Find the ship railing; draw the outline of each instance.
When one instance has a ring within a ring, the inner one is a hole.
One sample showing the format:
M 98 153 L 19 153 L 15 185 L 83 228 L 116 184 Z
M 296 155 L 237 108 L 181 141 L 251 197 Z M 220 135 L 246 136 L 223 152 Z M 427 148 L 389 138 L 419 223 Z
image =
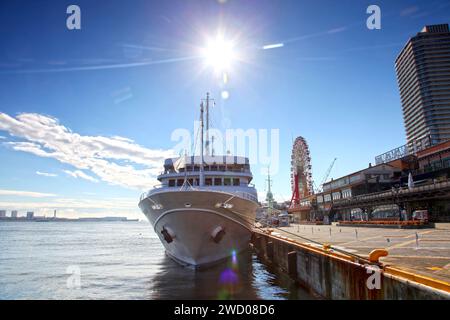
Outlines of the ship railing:
M 252 200 L 250 201 L 258 202 L 257 196 L 256 196 L 253 194 L 241 191 L 237 191 L 232 193 L 240 196 L 245 199 Z M 142 193 L 140 197 L 140 201 L 141 201 L 147 197 L 151 191 L 147 191 L 147 192 Z M 153 188 L 152 191 L 156 189 L 160 189 L 165 187 L 167 186 L 160 184 L 162 185 L 158 185 Z M 168 189 L 168 191 L 171 191 L 175 192 L 179 190 L 178 188 L 172 188 Z
M 141 201 L 147 197 L 149 195 L 150 191 L 145 191 L 147 192 L 142 193 L 140 197 L 140 201 Z M 152 190 L 156 189 L 160 189 L 166 187 L 166 186 L 162 184 L 157 184 L 159 185 L 155 185 Z

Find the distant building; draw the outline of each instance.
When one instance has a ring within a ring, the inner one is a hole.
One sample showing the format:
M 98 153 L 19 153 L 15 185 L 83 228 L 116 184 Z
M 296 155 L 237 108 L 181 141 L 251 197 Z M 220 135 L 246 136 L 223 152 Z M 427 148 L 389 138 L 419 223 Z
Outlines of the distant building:
M 0 218 L 5 218 L 6 216 L 6 210 L 0 210 Z
M 450 139 L 450 33 L 448 24 L 426 26 L 417 35 L 409 39 L 397 58 L 395 64 L 403 111 L 403 115 L 408 143 L 427 136 L 431 137 L 432 144 L 440 143 Z
M 30 212 L 32 211 L 26 213 L 28 214 L 26 215 L 27 219 L 33 219 L 34 217 L 34 212 Z
M 12 210 L 11 213 L 11 218 L 17 218 L 18 215 L 18 211 L 16 210 Z
M 314 217 L 319 219 L 330 214 L 333 207 L 333 202 L 342 199 L 351 198 L 360 195 L 388 190 L 392 188 L 392 182 L 399 178 L 401 175 L 402 170 L 399 168 L 390 164 L 382 164 L 375 166 L 371 165 L 367 168 L 340 178 L 329 181 L 323 185 L 323 192 L 315 195 L 317 206 L 317 210 Z M 350 217 L 351 209 L 339 212 L 340 216 L 345 219 Z

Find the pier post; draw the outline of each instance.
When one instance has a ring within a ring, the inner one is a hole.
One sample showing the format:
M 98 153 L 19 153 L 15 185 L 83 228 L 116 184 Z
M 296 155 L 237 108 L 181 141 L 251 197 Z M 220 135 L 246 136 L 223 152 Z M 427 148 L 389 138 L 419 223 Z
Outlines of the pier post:
M 296 251 L 292 251 L 288 253 L 288 274 L 293 278 L 297 278 L 297 253 Z
M 269 260 L 273 262 L 274 252 L 274 243 L 272 241 L 268 241 L 266 247 L 267 256 Z

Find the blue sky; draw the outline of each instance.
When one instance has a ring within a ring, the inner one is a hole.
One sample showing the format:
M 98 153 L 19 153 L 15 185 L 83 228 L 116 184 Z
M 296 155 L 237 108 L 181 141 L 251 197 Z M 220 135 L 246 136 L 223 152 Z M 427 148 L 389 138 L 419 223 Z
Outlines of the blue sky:
M 289 200 L 291 191 L 289 178 L 292 137 L 305 136 L 310 145 L 314 179 L 319 183 L 334 157 L 338 158 L 330 176 L 335 178 L 363 168 L 379 154 L 403 144 L 405 137 L 399 95 L 395 76 L 394 61 L 402 46 L 426 24 L 449 23 L 450 7 L 445 1 L 299 1 L 251 0 L 205 1 L 160 1 L 134 0 L 126 1 L 3 1 L 0 5 L 0 28 L 2 35 L 0 55 L 0 152 L 2 163 L 0 170 L 0 208 L 26 210 L 49 214 L 56 207 L 63 216 L 122 215 L 141 217 L 137 205 L 140 190 L 153 183 L 160 161 L 175 146 L 170 136 L 175 128 L 191 129 L 198 116 L 198 102 L 208 90 L 217 101 L 213 122 L 221 130 L 228 128 L 280 130 L 280 168 L 274 176 L 273 190 L 277 198 Z M 213 37 L 220 30 L 225 30 L 226 37 L 233 39 L 239 58 L 228 72 L 229 80 L 225 87 L 231 96 L 225 101 L 219 95 L 224 86 L 197 55 L 208 37 Z M 81 9 L 81 30 L 67 30 L 66 25 L 66 7 L 76 3 Z M 381 30 L 368 30 L 366 8 L 372 4 L 379 5 L 382 13 Z M 266 187 L 261 164 L 253 167 L 257 189 L 264 194 Z M 262 51 L 262 45 L 284 43 L 283 47 Z

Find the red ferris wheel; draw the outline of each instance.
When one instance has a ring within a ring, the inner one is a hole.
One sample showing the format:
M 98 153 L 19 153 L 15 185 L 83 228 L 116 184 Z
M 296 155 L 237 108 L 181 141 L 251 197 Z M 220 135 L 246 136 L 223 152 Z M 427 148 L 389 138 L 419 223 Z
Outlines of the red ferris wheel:
M 291 207 L 299 204 L 300 200 L 314 194 L 313 182 L 312 177 L 312 170 L 310 153 L 308 145 L 306 141 L 303 137 L 297 137 L 294 142 L 292 150 L 291 163 L 291 180 L 292 196 L 290 206 Z

